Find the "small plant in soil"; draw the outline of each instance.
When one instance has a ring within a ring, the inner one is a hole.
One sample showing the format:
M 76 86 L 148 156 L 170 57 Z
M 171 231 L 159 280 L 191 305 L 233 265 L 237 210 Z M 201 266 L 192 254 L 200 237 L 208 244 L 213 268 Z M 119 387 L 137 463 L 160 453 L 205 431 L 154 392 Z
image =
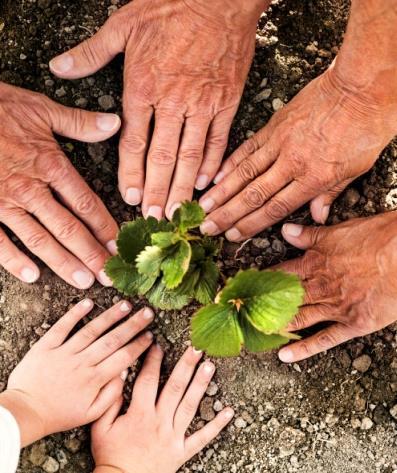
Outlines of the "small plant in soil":
M 191 327 L 192 343 L 196 348 L 206 351 L 208 355 L 213 356 L 226 357 L 239 355 L 243 345 L 249 352 L 260 352 L 275 349 L 286 343 L 293 338 L 300 338 L 286 332 L 287 325 L 294 317 L 303 301 L 304 290 L 300 281 L 297 276 L 279 271 L 259 271 L 251 269 L 239 273 L 228 281 L 223 290 L 218 294 L 214 303 L 200 309 L 192 319 Z
M 209 304 L 215 297 L 219 276 L 219 270 L 215 262 L 220 248 L 220 242 L 200 235 L 197 229 L 204 220 L 205 214 L 197 202 L 185 202 L 174 214 L 172 221 L 139 218 L 122 226 L 117 241 L 118 255 L 109 259 L 106 265 L 106 272 L 118 290 L 130 297 L 138 295 L 145 296 L 153 306 L 165 310 L 180 309 L 194 299 L 203 304 Z

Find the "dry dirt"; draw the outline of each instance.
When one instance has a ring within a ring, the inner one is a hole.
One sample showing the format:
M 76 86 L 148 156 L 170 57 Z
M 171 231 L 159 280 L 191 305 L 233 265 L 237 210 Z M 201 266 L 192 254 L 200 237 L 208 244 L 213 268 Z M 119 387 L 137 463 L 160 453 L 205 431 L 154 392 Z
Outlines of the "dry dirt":
M 237 420 L 207 449 L 180 471 L 187 472 L 247 472 L 364 473 L 397 471 L 397 428 L 389 410 L 397 401 L 397 328 L 391 327 L 382 331 L 293 366 L 282 365 L 274 353 L 257 356 L 245 355 L 237 359 L 217 361 L 216 394 L 207 398 L 199 414 L 203 417 L 211 416 L 214 401 L 232 405 L 237 411 Z M 98 97 L 110 94 L 114 99 L 116 112 L 121 110 L 122 58 L 117 59 L 108 67 L 90 79 L 68 82 L 51 77 L 47 64 L 51 57 L 88 36 L 100 26 L 112 10 L 123 3 L 116 0 L 2 0 L 0 7 L 0 80 L 43 92 L 64 104 L 84 106 L 92 110 L 99 110 Z M 344 0 L 277 0 L 260 22 L 256 55 L 239 113 L 235 121 L 230 141 L 230 151 L 267 122 L 272 113 L 271 101 L 276 97 L 286 102 L 329 64 L 342 40 L 349 4 Z M 118 296 L 116 291 L 96 286 L 84 294 L 66 285 L 47 270 L 43 270 L 43 276 L 39 283 L 28 287 L 0 270 L 0 391 L 5 388 L 8 375 L 27 350 L 70 306 L 85 295 L 94 298 L 98 311 L 109 307 Z M 369 215 L 397 207 L 397 146 L 392 144 L 383 153 L 375 168 L 341 197 L 334 208 L 330 221 L 334 223 L 351 217 Z M 134 218 L 134 210 L 124 205 L 118 193 L 116 180 L 117 140 L 99 145 L 87 145 L 62 141 L 65 150 L 80 172 L 104 200 L 119 222 Z M 46 438 L 22 453 L 19 472 L 24 473 L 49 472 L 47 457 L 52 457 L 62 473 L 87 473 L 93 470 L 89 449 L 89 433 L 86 428 Z M 239 268 L 254 265 L 265 267 L 296 255 L 296 251 L 283 243 L 278 226 L 265 232 L 238 253 L 236 245 L 225 244 L 222 264 L 225 274 L 232 274 Z M 168 351 L 164 374 L 168 373 L 188 342 L 189 317 L 193 307 L 180 313 L 160 313 L 153 327 L 158 339 Z M 362 354 L 370 355 L 371 367 L 364 373 L 356 372 L 351 363 Z M 273 93 L 268 101 L 255 103 L 253 99 L 261 90 L 260 85 L 265 77 Z M 307 209 L 303 209 L 289 220 L 310 223 Z

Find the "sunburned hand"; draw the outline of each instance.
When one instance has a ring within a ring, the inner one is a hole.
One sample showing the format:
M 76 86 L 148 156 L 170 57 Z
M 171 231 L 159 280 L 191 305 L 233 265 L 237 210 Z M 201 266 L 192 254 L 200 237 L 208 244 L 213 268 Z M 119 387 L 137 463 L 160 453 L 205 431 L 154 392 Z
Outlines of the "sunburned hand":
M 85 317 L 93 308 L 93 302 L 87 299 L 77 305 L 54 325 L 40 341 L 36 343 L 10 376 L 7 389 L 0 397 L 0 404 L 11 411 L 19 424 L 21 432 L 23 446 L 52 433 L 63 431 L 92 422 L 100 417 L 120 397 L 127 373 L 123 373 L 152 344 L 152 336 L 151 332 L 139 333 L 153 320 L 153 312 L 149 309 L 142 310 L 134 316 L 109 332 L 110 328 L 129 314 L 131 310 L 130 303 L 123 301 L 94 319 L 70 338 L 68 338 L 75 325 Z
M 153 346 L 147 356 L 144 366 L 135 383 L 130 407 L 125 415 L 118 416 L 122 402 L 121 398 L 112 406 L 104 416 L 95 423 L 92 429 L 92 449 L 96 465 L 95 473 L 119 472 L 126 473 L 174 473 L 186 462 L 212 441 L 229 422 L 233 416 L 233 410 L 227 407 L 213 420 L 200 430 L 186 438 L 186 432 L 194 417 L 200 402 L 215 371 L 214 365 L 209 362 L 202 363 L 194 376 L 195 369 L 201 358 L 201 353 L 189 348 L 178 363 L 157 401 L 160 370 L 163 354 L 159 346 Z
M 383 149 L 393 137 L 397 130 L 397 101 L 394 108 L 379 106 L 357 91 L 349 91 L 348 86 L 331 69 L 309 84 L 285 107 L 274 115 L 268 125 L 242 145 L 224 164 L 216 180 L 218 184 L 200 199 L 200 204 L 209 214 L 201 228 L 203 233 L 214 235 L 226 231 L 226 237 L 232 241 L 241 241 L 280 221 L 307 202 L 311 201 L 311 210 L 314 220 L 319 223 L 325 223 L 332 202 L 350 182 L 370 169 Z
M 215 0 L 211 1 L 195 0 L 135 0 L 113 14 L 100 31 L 92 38 L 50 62 L 52 72 L 61 78 L 76 79 L 92 74 L 109 62 L 116 54 L 126 51 L 123 107 L 124 111 L 124 125 L 120 145 L 119 186 L 124 200 L 131 205 L 139 204 L 143 200 L 143 214 L 161 218 L 165 208 L 168 218 L 181 202 L 191 198 L 194 188 L 203 189 L 209 184 L 219 167 L 227 145 L 229 129 L 237 109 L 254 51 L 256 24 L 261 12 L 270 2 L 266 0 Z M 154 120 L 154 131 L 150 138 L 151 120 Z
M 397 302 L 397 212 L 391 212 L 371 218 L 353 220 L 331 227 L 304 227 L 293 224 L 284 224 L 283 232 L 285 239 L 296 247 L 307 250 L 303 257 L 280 264 L 277 268 L 296 273 L 302 278 L 306 292 L 304 305 L 289 328 L 290 331 L 300 330 L 322 322 L 333 322 L 330 326 L 305 339 L 294 343 L 280 350 L 279 357 L 284 362 L 294 362 L 304 359 L 354 338 L 366 335 L 383 328 L 397 320 L 396 306 Z
M 103 285 L 111 285 L 103 270 L 104 263 L 115 246 L 114 241 L 119 228 L 101 201 L 80 176 L 62 151 L 54 138 L 53 133 L 88 142 L 102 141 L 115 134 L 121 125 L 118 115 L 88 112 L 64 107 L 39 94 L 0 83 L 0 222 L 6 226 L 36 255 L 68 283 L 80 289 L 86 289 L 94 283 L 96 277 Z M 40 274 L 38 266 L 14 245 L 0 227 L 0 265 L 22 281 L 31 283 L 37 280 Z

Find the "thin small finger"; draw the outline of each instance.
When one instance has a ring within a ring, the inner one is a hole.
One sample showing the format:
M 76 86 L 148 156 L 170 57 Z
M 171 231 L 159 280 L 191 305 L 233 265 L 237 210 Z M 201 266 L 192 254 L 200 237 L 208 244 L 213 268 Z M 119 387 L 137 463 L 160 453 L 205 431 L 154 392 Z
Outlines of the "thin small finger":
M 122 348 L 125 344 L 131 340 L 152 322 L 154 315 L 152 310 L 148 308 L 145 308 L 123 323 L 91 344 L 84 352 L 86 357 L 89 359 L 92 364 L 97 364 L 108 358 L 113 354 Z M 120 372 L 124 369 L 123 367 Z
M 280 350 L 278 355 L 281 361 L 287 363 L 291 363 L 303 360 L 341 344 L 363 334 L 355 333 L 353 329 L 340 323 L 336 323 L 312 336 L 287 346 Z
M 103 361 L 97 366 L 102 380 L 107 382 L 114 377 L 119 376 L 122 371 L 132 366 L 145 351 L 149 348 L 153 341 L 153 334 L 150 332 L 146 332 L 135 339 L 135 340 L 119 349 Z
M 87 415 L 88 413 L 89 422 L 92 422 L 96 420 L 106 413 L 112 406 L 117 405 L 123 390 L 124 382 L 120 376 L 113 379 L 100 390 L 98 395 L 95 400 L 91 406 L 88 410 Z
M 69 349 L 74 352 L 79 352 L 87 348 L 101 336 L 111 327 L 130 313 L 132 308 L 131 304 L 126 301 L 122 301 L 101 314 L 88 323 L 73 336 L 67 343 Z
M 144 410 L 148 408 L 155 407 L 159 385 L 161 364 L 164 355 L 159 345 L 153 345 L 147 355 L 143 366 L 135 383 L 132 396 L 132 400 L 130 408 L 130 412 L 135 408 Z
M 201 401 L 210 382 L 215 372 L 215 367 L 213 363 L 205 362 L 199 368 L 192 382 L 178 407 L 174 420 L 174 428 L 182 434 L 185 434 L 196 413 Z
M 158 411 L 165 421 L 173 422 L 174 414 L 191 380 L 197 365 L 202 356 L 202 352 L 196 351 L 190 346 L 178 362 L 171 375 L 160 396 L 157 406 Z
M 119 414 L 123 404 L 123 398 L 121 394 L 119 397 L 109 408 L 92 426 L 92 436 L 101 435 L 101 436 L 107 433 L 117 418 Z
M 213 440 L 214 440 L 232 419 L 234 415 L 234 411 L 230 408 L 226 408 L 221 412 L 210 422 L 197 432 L 191 436 L 187 438 L 185 444 L 187 456 L 186 461 L 188 460 L 198 453 L 204 448 Z
M 37 281 L 40 276 L 40 271 L 36 264 L 14 245 L 3 230 L 0 229 L 0 266 L 20 280 L 26 283 L 33 283 Z
M 63 344 L 77 323 L 90 313 L 93 308 L 94 304 L 91 299 L 85 299 L 77 304 L 49 329 L 49 330 L 41 339 L 43 343 L 54 348 Z

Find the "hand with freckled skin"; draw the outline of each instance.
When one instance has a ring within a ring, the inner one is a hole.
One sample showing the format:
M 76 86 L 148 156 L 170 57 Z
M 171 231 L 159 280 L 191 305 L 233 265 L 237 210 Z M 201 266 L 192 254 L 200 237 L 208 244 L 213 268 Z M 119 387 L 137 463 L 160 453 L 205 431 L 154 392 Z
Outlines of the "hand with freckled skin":
M 124 124 L 120 143 L 119 186 L 122 197 L 130 206 L 142 203 L 143 216 L 153 216 L 159 219 L 165 214 L 170 218 L 181 202 L 192 198 L 194 188 L 203 189 L 211 182 L 220 166 L 227 144 L 230 127 L 238 106 L 254 52 L 256 27 L 260 15 L 269 4 L 270 0 L 134 0 L 113 14 L 96 35 L 50 62 L 51 71 L 60 78 L 71 79 L 81 78 L 97 72 L 119 53 L 125 52 L 123 111 Z M 155 128 L 151 136 L 151 121 Z
M 368 171 L 373 165 L 381 152 L 397 133 L 397 50 L 395 46 L 395 26 L 397 22 L 397 0 L 352 0 L 351 17 L 343 46 L 335 61 L 327 71 L 308 85 L 282 109 L 276 113 L 265 127 L 241 146 L 224 164 L 215 179 L 217 185 L 200 199 L 200 204 L 209 215 L 201 228 L 203 234 L 216 235 L 226 231 L 226 237 L 232 241 L 243 241 L 280 221 L 309 201 L 313 218 L 317 223 L 326 223 L 331 203 L 351 181 Z
M 303 257 L 280 264 L 273 268 L 295 273 L 302 279 L 306 291 L 304 303 L 295 319 L 288 328 L 289 331 L 301 330 L 315 325 L 321 322 L 331 322 L 329 326 L 308 337 L 282 348 L 279 352 L 280 360 L 289 363 L 299 361 L 336 346 L 354 338 L 364 336 L 381 329 L 397 321 L 397 212 L 393 211 L 370 218 L 355 219 L 330 227 L 306 227 L 288 223 L 283 226 L 283 236 L 291 244 L 306 251 Z
M 115 114 L 94 113 L 65 107 L 52 101 L 43 95 L 0 83 L 0 222 L 13 232 L 31 252 L 37 256 L 65 281 L 79 289 L 88 289 L 95 281 L 95 276 L 103 285 L 110 286 L 111 282 L 103 271 L 104 263 L 115 248 L 115 240 L 118 230 L 118 226 L 104 205 L 74 168 L 63 152 L 54 137 L 53 133 L 81 141 L 94 142 L 106 140 L 120 129 L 120 118 Z M 40 276 L 39 267 L 17 247 L 0 227 L 0 265 L 22 281 L 29 283 L 35 282 Z

